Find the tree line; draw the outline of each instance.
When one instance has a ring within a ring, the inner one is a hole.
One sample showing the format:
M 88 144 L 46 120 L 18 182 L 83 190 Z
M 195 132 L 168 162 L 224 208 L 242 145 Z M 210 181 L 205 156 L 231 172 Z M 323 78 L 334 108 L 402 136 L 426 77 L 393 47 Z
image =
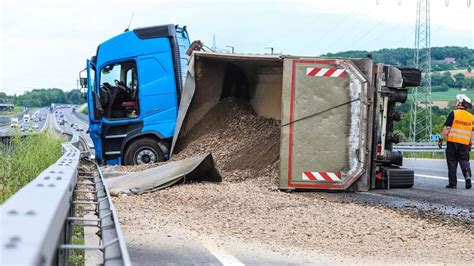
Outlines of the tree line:
M 31 107 L 42 107 L 49 106 L 53 103 L 64 104 L 81 104 L 85 102 L 85 99 L 81 97 L 80 90 L 76 89 L 69 91 L 64 91 L 60 89 L 56 88 L 49 88 L 45 89 L 34 89 L 26 92 L 20 95 L 7 95 L 3 92 L 0 92 L 0 99 L 4 99 L 13 101 L 15 105 Z
M 432 87 L 432 91 L 434 92 L 447 91 L 451 88 L 461 89 L 462 88 L 469 90 L 474 90 L 474 78 L 465 78 L 464 74 L 460 73 L 453 75 L 448 71 L 446 71 L 441 73 L 437 72 L 433 73 L 431 77 Z M 468 72 L 471 72 L 470 68 L 468 68 Z
M 431 50 L 432 67 L 433 71 L 440 71 L 463 68 L 466 68 L 470 66 L 474 66 L 474 49 L 470 49 L 466 47 L 447 46 L 445 47 L 432 47 Z M 382 49 L 375 51 L 367 51 L 363 50 L 351 51 L 347 51 L 335 53 L 329 53 L 322 56 L 331 57 L 365 58 L 369 54 L 371 55 L 373 60 L 377 63 L 383 63 L 393 65 L 412 67 L 414 66 L 414 54 L 415 50 L 411 48 L 396 48 L 394 49 Z M 448 57 L 455 58 L 455 63 L 438 64 L 437 61 L 441 61 Z

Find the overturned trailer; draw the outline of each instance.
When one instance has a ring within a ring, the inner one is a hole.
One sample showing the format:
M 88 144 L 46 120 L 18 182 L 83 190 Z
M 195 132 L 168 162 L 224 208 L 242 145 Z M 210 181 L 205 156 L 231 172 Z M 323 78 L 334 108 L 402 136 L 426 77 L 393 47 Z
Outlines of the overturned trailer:
M 349 190 L 366 191 L 373 188 L 408 187 L 413 186 L 413 171 L 401 168 L 402 162 L 401 154 L 391 150 L 392 144 L 398 140 L 398 136 L 393 132 L 393 121 L 400 119 L 400 114 L 395 111 L 395 102 L 405 102 L 407 94 L 406 86 L 419 86 L 419 71 L 412 69 L 402 69 L 375 63 L 370 59 L 336 59 L 270 55 L 227 54 L 203 52 L 194 52 L 190 60 L 186 82 L 183 89 L 171 152 L 179 138 L 188 134 L 191 128 L 214 106 L 225 97 L 234 97 L 249 101 L 255 111 L 258 115 L 279 120 L 281 124 L 280 163 L 279 187 L 283 190 L 308 189 L 319 190 Z

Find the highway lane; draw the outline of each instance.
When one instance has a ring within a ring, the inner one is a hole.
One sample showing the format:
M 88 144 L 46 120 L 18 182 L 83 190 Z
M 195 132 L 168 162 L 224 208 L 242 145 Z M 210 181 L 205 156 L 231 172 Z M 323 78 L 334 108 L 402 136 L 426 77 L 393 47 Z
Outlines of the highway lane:
M 457 175 L 458 180 L 457 189 L 448 189 L 444 187 L 448 184 L 447 171 L 447 165 L 445 160 L 429 159 L 404 159 L 404 167 L 415 170 L 415 183 L 412 188 L 404 189 L 372 190 L 368 192 L 345 195 L 347 197 L 354 200 L 390 206 L 398 208 L 410 208 L 453 217 L 474 221 L 474 189 L 466 190 L 465 185 L 464 178 L 459 168 Z M 474 167 L 474 161 L 471 161 L 471 168 Z
M 93 144 L 92 140 L 89 135 L 89 134 L 86 133 L 88 129 L 88 123 L 77 117 L 73 112 L 73 107 L 65 107 L 61 108 L 55 109 L 54 113 L 54 117 L 56 120 L 56 122 L 60 128 L 62 130 L 69 133 L 74 133 L 72 132 L 77 131 L 70 125 L 74 124 L 78 125 L 82 127 L 82 131 L 78 131 L 80 135 L 84 138 L 89 146 L 93 153 Z M 60 113 L 61 114 L 65 115 L 64 116 L 65 121 L 68 121 L 63 125 L 59 125 L 58 121 Z
M 164 265 L 276 265 L 308 265 L 317 262 L 322 265 L 333 265 L 337 264 L 337 260 L 320 254 L 290 250 L 283 247 L 283 250 L 274 250 L 264 245 L 240 240 L 233 237 L 227 237 L 224 239 L 215 238 L 186 229 L 175 223 L 167 223 L 151 228 L 145 226 L 141 228 L 122 226 L 122 231 L 126 240 L 127 245 L 132 263 L 138 265 L 155 265 L 158 263 Z
M 36 132 L 45 130 L 47 126 L 46 121 L 47 123 L 47 117 L 49 114 L 49 108 L 41 108 L 34 111 L 29 111 L 28 114 L 32 117 L 36 116 L 37 117 L 44 117 L 45 119 L 38 122 L 34 122 L 32 118 L 29 124 L 31 129 L 33 130 L 25 132 Z M 0 135 L 5 135 L 7 136 L 12 134 L 13 132 L 10 124 L 0 128 Z M 21 125 L 22 124 L 23 114 L 17 115 L 18 120 L 19 118 L 19 124 Z M 36 124 L 38 125 L 37 129 L 32 126 Z

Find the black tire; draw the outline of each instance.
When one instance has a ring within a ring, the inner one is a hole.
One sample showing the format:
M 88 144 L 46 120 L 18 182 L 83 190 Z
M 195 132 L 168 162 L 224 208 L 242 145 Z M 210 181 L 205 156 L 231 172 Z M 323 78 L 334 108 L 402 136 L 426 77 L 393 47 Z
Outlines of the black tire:
M 403 80 L 403 85 L 402 85 L 404 88 L 408 86 L 413 87 L 420 86 L 421 82 L 421 72 L 419 69 L 413 68 L 399 68 L 401 72 Z
M 128 145 L 124 155 L 124 161 L 125 165 L 137 165 L 142 164 L 155 163 L 163 161 L 163 153 L 159 146 L 157 140 L 150 138 L 143 138 L 132 141 L 132 143 Z
M 387 169 L 387 173 L 389 177 L 390 188 L 409 188 L 413 187 L 414 183 L 414 171 L 409 169 L 400 168 L 396 168 L 394 169 Z

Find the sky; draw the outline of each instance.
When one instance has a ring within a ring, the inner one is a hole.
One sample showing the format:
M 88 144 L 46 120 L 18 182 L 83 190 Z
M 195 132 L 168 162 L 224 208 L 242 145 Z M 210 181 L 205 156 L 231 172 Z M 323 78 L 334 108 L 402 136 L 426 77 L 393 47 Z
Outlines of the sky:
M 49 0 L 0 0 L 0 91 L 12 95 L 36 88 L 60 88 L 66 90 L 75 89 L 79 72 L 85 67 L 86 59 L 95 54 L 98 45 L 110 38 L 123 32 L 131 21 L 131 28 L 168 24 L 187 25 L 191 40 L 201 40 L 210 47 L 215 35 L 217 47 L 229 49 L 225 46 L 234 46 L 237 53 L 269 53 L 268 47 L 273 47 L 276 52 L 297 55 L 316 56 L 331 52 L 351 50 L 377 50 L 383 48 L 414 47 L 416 12 L 416 0 L 265 0 L 253 1 L 243 0 L 155 1 L 94 0 L 69 1 Z M 460 46 L 474 48 L 474 3 L 468 8 L 466 0 L 450 0 L 446 7 L 446 0 L 431 0 L 431 46 Z

